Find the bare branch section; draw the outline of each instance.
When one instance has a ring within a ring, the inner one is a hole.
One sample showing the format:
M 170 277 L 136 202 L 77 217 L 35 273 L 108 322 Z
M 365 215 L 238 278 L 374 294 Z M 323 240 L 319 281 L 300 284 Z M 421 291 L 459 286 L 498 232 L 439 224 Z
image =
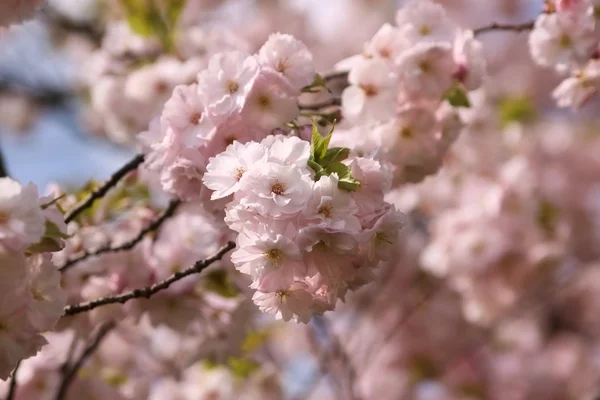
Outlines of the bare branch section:
M 123 304 L 130 300 L 140 298 L 149 298 L 153 295 L 167 288 L 174 283 L 190 275 L 198 274 L 217 261 L 221 260 L 226 253 L 235 248 L 235 242 L 230 242 L 223 247 L 212 257 L 197 262 L 192 266 L 182 271 L 177 272 L 166 279 L 153 285 L 146 287 L 133 290 L 119 295 L 106 297 L 85 303 L 67 306 L 64 310 L 64 315 L 75 315 L 80 313 L 89 311 L 101 306 L 120 303 Z
M 302 105 L 298 105 L 301 110 L 317 111 L 327 108 L 341 105 L 341 99 L 337 98 L 332 98 L 328 100 L 318 103 Z
M 18 371 L 21 361 L 19 361 L 15 367 L 15 368 L 12 373 L 12 377 L 10 382 L 8 394 L 6 400 L 14 400 L 16 395 L 17 387 L 17 375 Z
M 65 215 L 65 223 L 68 223 L 72 221 L 83 212 L 92 206 L 95 201 L 102 198 L 108 193 L 110 189 L 116 186 L 122 178 L 123 178 L 130 172 L 138 168 L 143 162 L 145 158 L 143 154 L 138 154 L 131 160 L 117 171 L 101 186 L 95 190 L 85 199 L 72 210 Z
M 91 257 L 109 253 L 115 253 L 130 250 L 143 240 L 145 236 L 155 231 L 168 219 L 173 216 L 176 210 L 181 204 L 181 200 L 172 200 L 167 208 L 163 212 L 160 217 L 155 220 L 142 230 L 131 240 L 119 246 L 110 246 L 102 247 L 94 251 L 86 251 L 81 255 L 71 259 L 58 269 L 63 272 L 71 268 L 78 263 L 83 261 Z
M 498 31 L 507 31 L 520 32 L 532 30 L 534 26 L 535 21 L 529 21 L 524 23 L 518 24 L 507 24 L 493 23 L 487 26 L 481 27 L 474 30 L 473 32 L 475 36 L 485 33 L 489 32 Z
M 112 321 L 101 326 L 93 341 L 86 347 L 81 355 L 72 366 L 65 371 L 67 371 L 64 375 L 58 390 L 55 400 L 61 400 L 65 399 L 70 385 L 74 380 L 78 372 L 90 356 L 94 353 L 108 333 L 117 325 Z

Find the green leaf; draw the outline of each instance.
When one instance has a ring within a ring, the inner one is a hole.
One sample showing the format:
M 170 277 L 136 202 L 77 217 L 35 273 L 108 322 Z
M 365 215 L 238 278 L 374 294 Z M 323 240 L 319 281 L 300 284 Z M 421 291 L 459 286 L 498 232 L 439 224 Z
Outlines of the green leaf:
M 463 107 L 470 108 L 471 106 L 470 102 L 466 93 L 464 89 L 459 85 L 457 84 L 452 87 L 444 94 L 444 98 L 454 107 Z
M 315 76 L 313 82 L 309 85 L 303 88 L 302 91 L 304 93 L 314 93 L 319 92 L 319 89 L 322 88 L 326 89 L 331 94 L 331 90 L 327 87 L 327 84 L 323 77 L 319 74 L 315 74 Z
M 45 228 L 45 232 L 41 240 L 37 243 L 30 246 L 26 249 L 26 253 L 31 254 L 41 253 L 48 252 L 56 252 L 62 250 L 63 246 L 63 239 L 67 239 L 72 237 L 68 235 L 61 232 L 57 225 L 50 221 L 51 220 L 46 220 Z
M 331 148 L 326 151 L 325 155 L 322 160 L 325 166 L 332 163 L 340 162 L 348 158 L 351 149 L 346 148 L 336 147 L 335 148 Z
M 321 177 L 327 174 L 323 167 L 321 165 L 314 161 L 309 159 L 308 162 L 308 166 L 315 171 L 315 180 L 317 180 Z
M 231 298 L 236 297 L 239 293 L 238 289 L 234 285 L 229 277 L 228 273 L 224 270 L 216 270 L 207 274 L 204 279 L 204 286 L 206 290 L 216 293 L 223 297 L 227 298 Z
M 147 37 L 156 36 L 167 50 L 172 50 L 174 46 L 172 36 L 172 30 L 179 18 L 185 4 L 185 0 L 175 0 L 165 1 L 160 4 L 152 0 L 121 0 L 126 12 L 126 19 L 132 31 L 141 36 Z
M 256 362 L 252 360 L 246 358 L 230 357 L 228 361 L 228 365 L 230 369 L 234 375 L 240 378 L 247 378 L 260 368 L 260 365 Z
M 250 353 L 255 351 L 259 349 L 269 338 L 269 333 L 265 332 L 253 331 L 255 332 L 249 332 L 242 344 L 241 348 L 244 353 Z
M 336 173 L 339 179 L 338 186 L 341 189 L 348 191 L 356 191 L 360 186 L 360 182 L 354 179 L 348 166 L 340 162 L 336 162 L 327 166 L 326 170 L 328 174 Z

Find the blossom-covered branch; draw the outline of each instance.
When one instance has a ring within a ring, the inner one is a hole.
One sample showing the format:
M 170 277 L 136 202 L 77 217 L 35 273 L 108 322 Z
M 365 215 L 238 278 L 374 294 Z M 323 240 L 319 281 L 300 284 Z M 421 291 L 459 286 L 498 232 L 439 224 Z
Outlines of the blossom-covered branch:
M 109 246 L 102 247 L 94 251 L 85 250 L 83 254 L 77 257 L 71 259 L 58 269 L 63 272 L 71 268 L 78 263 L 83 261 L 91 257 L 109 253 L 118 253 L 118 252 L 130 250 L 143 240 L 144 237 L 149 234 L 156 231 L 166 220 L 173 216 L 177 209 L 181 204 L 181 200 L 172 200 L 160 216 L 143 229 L 132 239 L 118 246 Z
M 69 387 L 86 361 L 92 356 L 108 333 L 116 327 L 115 321 L 111 321 L 106 323 L 100 327 L 96 336 L 84 350 L 80 356 L 70 368 L 67 364 L 65 367 L 65 373 L 61 381 L 55 400 L 63 400 L 66 398 Z
M 67 213 L 65 217 L 65 222 L 68 223 L 72 221 L 83 212 L 87 209 L 92 206 L 95 201 L 102 198 L 108 193 L 110 189 L 116 186 L 122 178 L 123 178 L 129 173 L 136 169 L 143 163 L 145 158 L 143 154 L 138 154 L 131 160 L 110 176 L 110 177 L 107 181 L 94 191 L 85 199 L 72 210 Z
M 200 273 L 215 262 L 221 260 L 226 253 L 235 248 L 235 243 L 230 242 L 220 249 L 214 256 L 197 262 L 192 266 L 184 270 L 175 273 L 166 279 L 147 287 L 133 290 L 116 296 L 111 296 L 92 301 L 85 303 L 67 306 L 64 310 L 64 315 L 74 315 L 92 310 L 98 307 L 106 305 L 119 303 L 123 304 L 130 300 L 140 298 L 149 298 L 153 295 L 167 288 L 174 283 L 188 276 Z

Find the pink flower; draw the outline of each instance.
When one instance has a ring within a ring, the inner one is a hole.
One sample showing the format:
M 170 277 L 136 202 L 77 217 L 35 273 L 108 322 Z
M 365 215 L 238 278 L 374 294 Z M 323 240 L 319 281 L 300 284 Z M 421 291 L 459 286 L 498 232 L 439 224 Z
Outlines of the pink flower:
M 212 125 L 206 114 L 204 105 L 198 92 L 197 84 L 186 86 L 182 85 L 178 86 L 174 89 L 172 97 L 166 103 L 162 115 L 162 122 L 172 129 L 176 135 L 181 136 L 181 143 L 186 146 L 191 147 L 197 147 L 205 141 L 212 127 Z
M 349 232 L 358 232 L 361 228 L 360 222 L 356 215 L 358 211 L 358 207 L 349 192 L 344 191 L 338 188 L 339 179 L 336 173 L 327 176 L 323 176 L 317 181 L 313 187 L 313 191 L 309 199 L 303 212 L 303 217 L 311 223 L 321 224 L 332 228 L 345 230 Z
M 404 89 L 410 97 L 418 98 L 441 99 L 442 95 L 449 89 L 452 84 L 453 78 L 453 73 L 457 69 L 453 57 L 451 44 L 441 43 L 421 43 L 414 46 L 402 54 L 398 67 L 399 73 Z
M 372 262 L 384 261 L 389 259 L 392 251 L 398 247 L 398 236 L 400 231 L 407 221 L 405 215 L 398 211 L 392 206 L 380 217 L 375 222 L 373 228 L 367 229 L 364 233 L 364 240 L 368 240 L 368 260 Z
M 251 90 L 248 95 L 243 112 L 243 117 L 246 118 L 249 124 L 256 126 L 266 131 L 270 131 L 281 126 L 297 117 L 299 113 L 297 98 L 298 93 L 283 80 L 280 76 L 273 72 L 264 69 L 257 77 Z
M 272 162 L 279 163 L 286 166 L 292 166 L 308 172 L 307 162 L 310 156 L 310 143 L 295 136 L 285 137 L 286 136 L 278 137 L 270 136 L 261 143 L 266 146 L 267 139 L 273 137 L 272 143 L 268 144 L 269 149 L 268 154 L 268 160 Z
M 353 258 L 358 252 L 358 246 L 357 235 L 352 232 L 343 231 L 323 226 L 314 225 L 303 229 L 299 232 L 297 241 L 302 253 L 310 275 L 318 273 L 329 282 L 334 283 L 343 279 L 346 270 L 351 267 Z
M 392 115 L 395 107 L 395 101 L 397 94 L 397 79 L 392 69 L 386 62 L 381 59 L 373 58 L 375 59 L 364 59 L 355 65 L 349 74 L 348 78 L 351 85 L 345 89 L 342 95 L 342 104 L 344 116 L 353 122 L 372 121 L 385 120 Z
M 396 22 L 401 33 L 410 43 L 415 44 L 421 42 L 445 42 L 452 41 L 457 30 L 457 28 L 449 18 L 444 7 L 429 0 L 412 0 L 399 10 L 396 16 Z
M 292 284 L 296 276 L 303 277 L 306 272 L 299 249 L 292 239 L 296 228 L 290 224 L 285 235 L 277 234 L 264 229 L 258 229 L 254 226 L 254 230 L 246 229 L 238 235 L 236 251 L 232 253 L 231 259 L 239 271 L 251 276 L 255 281 L 252 287 L 264 291 L 272 291 L 282 287 L 286 287 Z
M 27 262 L 28 264 L 27 288 L 31 299 L 31 304 L 27 311 L 27 315 L 32 325 L 40 332 L 51 330 L 63 314 L 63 309 L 66 302 L 66 293 L 61 289 L 60 274 L 56 267 L 50 260 L 50 255 L 36 255 L 28 258 Z
M 261 168 L 249 171 L 245 176 L 235 197 L 241 204 L 252 208 L 262 215 L 277 219 L 283 219 L 290 218 L 298 214 L 303 208 L 311 193 L 312 183 L 311 179 L 302 173 L 298 168 L 285 166 L 267 161 Z
M 245 145 L 235 140 L 234 143 L 227 147 L 226 151 L 209 160 L 206 173 L 202 179 L 206 187 L 214 191 L 211 196 L 213 200 L 229 196 L 237 191 L 240 187 L 242 179 L 245 173 L 253 167 L 258 167 L 266 161 L 266 155 L 267 149 L 261 144 L 254 142 L 250 142 Z
M 486 73 L 486 61 L 483 52 L 483 48 L 482 43 L 475 39 L 472 31 L 465 31 L 457 36 L 454 48 L 454 58 L 457 68 L 454 73 L 454 77 L 465 86 L 468 91 L 472 91 L 477 89 L 482 85 L 484 77 Z
M 254 57 L 238 51 L 233 51 L 217 54 L 210 59 L 208 67 L 198 75 L 198 90 L 210 116 L 216 123 L 220 123 L 231 115 L 240 111 L 246 102 L 249 93 L 259 72 L 259 65 Z
M 313 296 L 308 291 L 308 286 L 303 283 L 297 282 L 288 287 L 282 287 L 275 291 L 266 293 L 258 291 L 254 294 L 252 298 L 254 302 L 259 308 L 263 312 L 275 315 L 276 319 L 281 319 L 285 321 L 289 321 L 293 318 L 297 322 L 308 323 L 312 315 L 311 307 Z
M 24 248 L 39 241 L 45 231 L 45 218 L 39 202 L 39 196 L 37 187 L 33 183 L 23 186 L 16 181 L 9 178 L 0 178 L 0 244 L 3 244 L 18 248 Z
M 396 62 L 402 52 L 406 50 L 409 46 L 409 44 L 399 29 L 387 23 L 380 28 L 367 45 L 365 50 L 367 54 L 380 57 L 392 64 Z
M 205 163 L 204 158 L 200 152 L 196 151 L 187 151 L 179 156 L 173 163 L 162 172 L 160 179 L 164 190 L 168 192 L 176 195 L 182 199 L 189 200 L 199 198 L 204 187 L 202 181 L 205 170 Z
M 258 56 L 260 64 L 264 67 L 268 67 L 280 74 L 294 89 L 299 90 L 313 82 L 316 73 L 312 55 L 308 49 L 302 42 L 287 34 L 276 33 L 270 35 L 267 41 L 260 50 Z

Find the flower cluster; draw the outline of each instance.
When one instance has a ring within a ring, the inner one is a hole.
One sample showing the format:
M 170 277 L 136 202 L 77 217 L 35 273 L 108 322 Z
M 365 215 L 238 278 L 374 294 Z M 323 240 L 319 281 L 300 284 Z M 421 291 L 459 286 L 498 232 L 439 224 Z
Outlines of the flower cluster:
M 366 45 L 363 54 L 351 58 L 338 64 L 338 69 L 350 68 L 348 79 L 350 84 L 344 91 L 342 97 L 342 108 L 346 124 L 339 126 L 347 135 L 339 135 L 340 140 L 363 153 L 371 154 L 377 152 L 395 167 L 395 183 L 416 182 L 437 171 L 448 148 L 457 137 L 461 127 L 460 120 L 452 107 L 469 106 L 469 101 L 466 92 L 474 90 L 481 86 L 485 73 L 485 62 L 481 44 L 475 39 L 471 31 L 462 31 L 451 21 L 443 7 L 429 0 L 410 2 L 396 14 L 397 27 L 386 23 Z M 362 133 L 366 128 L 373 133 L 365 137 Z
M 208 159 L 224 151 L 228 145 L 236 141 L 243 143 L 253 140 L 261 140 L 273 130 L 296 118 L 299 114 L 298 101 L 301 89 L 313 82 L 315 73 L 312 56 L 304 44 L 289 35 L 273 34 L 260 50 L 258 54 L 252 55 L 239 51 L 224 52 L 211 57 L 207 68 L 198 75 L 198 82 L 187 86 L 178 86 L 168 101 L 160 118 L 151 123 L 150 130 L 141 135 L 141 139 L 146 145 L 149 151 L 146 165 L 148 169 L 155 172 L 164 190 L 186 200 L 192 200 L 202 197 L 202 179 Z
M 24 186 L 9 178 L 0 178 L 0 272 L 1 276 L 0 285 L 2 294 L 0 304 L 0 379 L 6 379 L 19 360 L 35 355 L 46 341 L 39 333 L 53 329 L 63 311 L 65 296 L 60 286 L 60 275 L 53 263 L 49 251 L 59 250 L 58 243 L 64 235 L 66 229 L 60 213 L 56 208 L 43 204 L 36 187 L 32 184 Z
M 568 75 L 554 91 L 553 96 L 560 107 L 578 108 L 587 102 L 600 89 L 600 65 L 598 61 L 599 52 L 598 43 L 600 39 L 600 27 L 597 22 L 600 15 L 600 3 L 596 0 L 579 0 L 573 1 L 555 0 L 547 0 L 545 12 L 538 17 L 529 40 L 530 50 L 534 60 L 539 65 L 552 68 L 562 75 Z
M 261 142 L 233 143 L 225 151 L 209 161 L 204 179 L 206 186 L 213 191 L 212 198 L 216 200 L 233 195 L 233 200 L 227 205 L 225 222 L 238 233 L 236 250 L 232 255 L 232 260 L 238 270 L 252 278 L 252 288 L 257 289 L 253 299 L 260 309 L 286 321 L 293 318 L 306 323 L 312 316 L 334 308 L 338 299 L 344 299 L 346 293 L 371 281 L 373 268 L 386 259 L 393 248 L 403 221 L 402 215 L 382 199 L 390 183 L 388 172 L 379 162 L 366 158 L 348 158 L 348 149 L 337 148 L 327 149 L 327 142 L 315 131 L 312 145 L 296 137 L 269 136 Z

